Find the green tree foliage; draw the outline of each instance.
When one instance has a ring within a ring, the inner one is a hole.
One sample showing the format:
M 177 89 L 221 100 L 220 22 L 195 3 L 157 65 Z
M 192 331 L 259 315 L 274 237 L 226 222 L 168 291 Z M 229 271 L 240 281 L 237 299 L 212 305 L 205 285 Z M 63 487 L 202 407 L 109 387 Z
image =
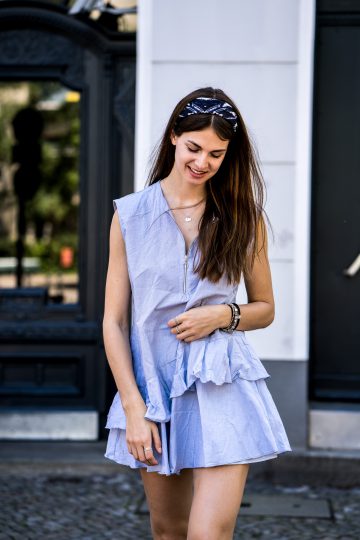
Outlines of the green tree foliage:
M 5 84 L 8 89 L 26 85 L 28 92 L 28 103 L 20 104 L 9 101 L 0 103 L 0 162 L 10 164 L 12 157 L 12 147 L 15 142 L 10 121 L 21 108 L 30 106 L 40 110 L 44 121 L 44 128 L 41 140 L 42 161 L 40 165 L 41 183 L 34 197 L 27 202 L 26 211 L 27 227 L 32 224 L 35 231 L 35 241 L 26 243 L 26 255 L 40 257 L 43 270 L 59 270 L 59 255 L 62 247 L 69 246 L 74 249 L 76 266 L 78 243 L 79 172 L 80 126 L 80 101 L 71 102 L 67 98 L 71 91 L 55 81 L 36 82 Z M 2 190 L 0 193 L 2 209 L 13 196 Z M 0 245 L 1 255 L 13 255 L 13 246 L 8 242 L 8 253 L 4 253 L 5 245 Z

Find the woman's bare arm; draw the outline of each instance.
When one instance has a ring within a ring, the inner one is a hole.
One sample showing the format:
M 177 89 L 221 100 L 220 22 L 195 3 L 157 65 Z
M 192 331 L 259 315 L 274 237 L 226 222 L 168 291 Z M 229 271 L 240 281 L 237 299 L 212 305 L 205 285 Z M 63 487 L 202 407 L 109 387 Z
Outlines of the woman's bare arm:
M 129 306 L 131 295 L 131 291 L 126 256 L 125 246 L 116 210 L 111 221 L 109 247 L 109 260 L 105 292 L 105 302 L 103 324 L 103 335 L 106 354 L 116 385 L 118 389 L 123 407 L 125 411 L 138 405 L 144 408 L 144 402 L 137 386 L 133 370 L 131 353 L 129 341 Z
M 268 259 L 268 247 L 266 226 L 261 227 L 259 223 L 257 251 L 251 276 L 244 280 L 248 298 L 248 303 L 240 305 L 241 313 L 241 320 L 236 330 L 250 330 L 267 327 L 273 322 L 275 315 L 275 308 L 270 267 Z
M 135 459 L 153 465 L 158 464 L 152 449 L 145 452 L 144 448 L 153 448 L 153 443 L 161 453 L 161 441 L 157 425 L 144 417 L 147 407 L 139 391 L 134 374 L 129 338 L 129 307 L 131 295 L 131 290 L 126 255 L 125 245 L 120 226 L 117 210 L 113 216 L 110 229 L 109 262 L 106 283 L 103 328 L 104 345 L 108 361 L 118 389 L 121 401 L 126 417 L 126 439 L 129 453 L 133 455 Z

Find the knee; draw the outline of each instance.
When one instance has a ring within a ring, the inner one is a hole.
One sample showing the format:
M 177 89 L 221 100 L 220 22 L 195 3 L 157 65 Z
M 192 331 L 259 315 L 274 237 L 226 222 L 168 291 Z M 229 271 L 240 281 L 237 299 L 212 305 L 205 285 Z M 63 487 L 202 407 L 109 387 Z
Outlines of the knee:
M 187 529 L 188 523 L 185 521 L 170 522 L 162 519 L 151 519 L 151 526 L 154 540 L 187 540 Z

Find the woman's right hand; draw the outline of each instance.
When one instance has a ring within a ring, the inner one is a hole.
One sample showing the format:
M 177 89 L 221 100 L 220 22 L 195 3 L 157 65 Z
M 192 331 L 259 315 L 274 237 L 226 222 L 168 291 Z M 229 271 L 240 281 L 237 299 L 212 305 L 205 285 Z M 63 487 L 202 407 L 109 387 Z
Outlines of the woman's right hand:
M 130 409 L 126 413 L 126 440 L 129 453 L 133 455 L 135 459 L 150 465 L 157 465 L 158 463 L 153 453 L 153 445 L 156 449 L 161 454 L 161 441 L 158 428 L 156 423 L 143 417 L 147 409 L 145 402 Z M 144 448 L 152 448 L 145 451 Z

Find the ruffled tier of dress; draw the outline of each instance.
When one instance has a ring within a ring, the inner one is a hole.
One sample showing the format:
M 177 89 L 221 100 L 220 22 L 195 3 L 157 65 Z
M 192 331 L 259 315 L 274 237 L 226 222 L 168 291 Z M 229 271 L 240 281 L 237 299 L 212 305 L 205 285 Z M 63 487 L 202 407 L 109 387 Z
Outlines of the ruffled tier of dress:
M 181 396 L 185 391 L 189 389 L 196 380 L 200 380 L 202 383 L 211 382 L 217 385 L 233 382 L 235 378 L 240 377 L 250 381 L 270 377 L 260 360 L 246 339 L 244 332 L 238 331 L 234 334 L 229 334 L 216 330 L 213 334 L 204 339 L 196 340 L 189 344 L 181 341 L 177 349 L 176 366 L 170 397 L 172 398 Z
M 179 340 L 176 350 L 176 358 L 168 363 L 166 376 L 152 377 L 144 387 L 138 387 L 148 408 L 144 417 L 157 423 L 162 443 L 162 453 L 154 452 L 158 465 L 150 466 L 135 459 L 128 451 L 126 441 L 126 418 L 118 392 L 109 411 L 106 427 L 109 433 L 105 457 L 132 468 L 145 468 L 149 471 L 167 475 L 178 474 L 185 468 L 208 467 L 236 463 L 249 463 L 274 458 L 279 454 L 291 450 L 283 424 L 265 381 L 270 376 L 246 338 L 244 332 L 237 331 L 232 334 L 226 334 L 218 330 L 206 338 L 187 343 Z

